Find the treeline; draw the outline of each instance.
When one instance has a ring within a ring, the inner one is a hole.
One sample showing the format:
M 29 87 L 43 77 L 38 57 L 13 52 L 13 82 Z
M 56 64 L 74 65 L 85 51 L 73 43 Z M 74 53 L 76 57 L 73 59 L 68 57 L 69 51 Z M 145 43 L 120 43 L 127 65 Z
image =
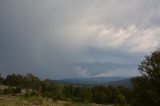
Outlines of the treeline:
M 42 80 L 30 73 L 25 75 L 14 74 L 10 75 L 9 75 L 5 78 L 0 77 L 0 83 L 4 85 L 10 86 L 12 88 L 4 89 L 4 90 L 0 92 L 2 94 L 12 94 L 14 95 L 20 93 L 22 89 L 26 89 L 27 92 L 24 94 L 27 96 L 32 96 L 30 95 L 39 96 L 49 97 L 55 100 L 64 100 L 78 102 L 88 103 L 92 102 L 102 104 L 114 104 L 118 106 L 129 106 L 127 105 L 136 106 L 160 106 L 160 49 L 159 49 L 149 55 L 145 56 L 144 60 L 142 61 L 138 67 L 139 71 L 142 75 L 138 77 L 136 77 L 131 80 L 133 87 L 132 89 L 123 87 L 101 86 L 89 87 L 77 85 L 60 85 L 55 83 L 51 80 Z
M 126 105 L 130 103 L 132 99 L 132 95 L 133 93 L 132 89 L 122 87 L 102 86 L 89 87 L 80 85 L 69 84 L 67 85 L 60 85 L 56 83 L 51 80 L 47 79 L 46 80 L 42 80 L 39 78 L 30 73 L 29 74 L 23 75 L 16 74 L 8 75 L 4 78 L 1 77 L 0 79 L 1 84 L 5 85 L 10 86 L 10 88 L 4 89 L 4 91 L 0 93 L 5 95 L 7 94 L 11 94 L 13 95 L 20 94 L 23 89 L 27 90 L 24 96 L 40 96 L 52 98 L 54 100 L 63 100 L 75 102 L 92 103 L 105 104 L 109 104 Z

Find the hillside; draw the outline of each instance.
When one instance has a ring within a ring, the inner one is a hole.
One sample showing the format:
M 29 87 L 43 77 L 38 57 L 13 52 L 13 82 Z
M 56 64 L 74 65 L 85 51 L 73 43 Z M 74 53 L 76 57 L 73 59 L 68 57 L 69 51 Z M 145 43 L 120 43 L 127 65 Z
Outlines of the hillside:
M 75 84 L 90 85 L 106 85 L 121 86 L 130 87 L 132 86 L 130 80 L 129 82 L 130 78 L 122 77 L 95 77 L 93 78 L 81 78 L 69 79 L 55 80 L 54 81 L 58 82 L 56 83 L 67 84 Z
M 107 83 L 101 84 L 103 85 L 107 85 L 116 86 L 120 86 L 132 88 L 132 84 L 130 80 L 132 79 L 130 78 L 125 79 L 116 81 L 112 81 Z

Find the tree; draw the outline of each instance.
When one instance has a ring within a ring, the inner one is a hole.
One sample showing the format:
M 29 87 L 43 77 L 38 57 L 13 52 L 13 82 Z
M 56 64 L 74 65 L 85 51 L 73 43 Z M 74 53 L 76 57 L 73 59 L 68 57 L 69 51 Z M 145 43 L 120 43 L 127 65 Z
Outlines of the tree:
M 143 76 L 149 79 L 156 80 L 160 80 L 160 49 L 158 49 L 158 50 L 154 52 L 150 55 L 145 56 L 145 58 L 138 67 L 139 70 L 142 75 Z
M 30 94 L 30 90 L 32 90 L 30 89 L 38 91 L 37 94 L 40 95 L 42 88 L 42 81 L 37 77 L 30 73 L 29 73 L 25 75 L 16 74 L 8 75 L 7 76 L 4 80 L 3 83 L 6 85 L 14 87 L 25 88 L 27 90 L 27 94 Z
M 133 89 L 124 87 L 122 86 L 120 86 L 117 88 L 120 93 L 125 96 L 125 97 L 127 101 L 127 103 L 131 103 L 133 100 Z
M 23 84 L 23 76 L 18 74 L 14 74 L 10 75 L 7 75 L 7 76 L 4 81 L 4 84 L 10 86 L 22 86 Z
M 93 101 L 92 100 L 92 93 L 90 88 L 82 87 L 81 90 L 81 102 L 86 103 Z
M 63 89 L 60 85 L 56 84 L 51 80 L 47 79 L 48 80 L 44 80 L 42 83 L 42 90 L 43 96 L 49 97 L 53 99 L 53 100 L 62 99 L 63 99 L 63 95 L 62 91 Z
M 4 80 L 5 79 L 1 76 L 1 72 L 0 75 L 0 84 L 2 84 Z
M 120 93 L 117 95 L 116 96 L 115 101 L 114 105 L 115 103 L 115 106 L 127 106 L 127 102 L 125 96 Z
M 25 88 L 27 88 L 37 90 L 39 91 L 41 87 L 42 84 L 40 79 L 36 76 L 32 75 L 34 74 L 29 73 L 25 75 L 24 78 L 24 82 L 23 80 L 24 84 L 23 82 Z
M 160 104 L 160 49 L 159 49 L 149 55 L 145 56 L 145 58 L 138 67 L 139 71 L 140 72 L 142 76 L 137 77 L 132 79 L 133 86 L 134 90 L 134 96 L 135 100 L 134 101 L 134 105 L 139 106 L 159 106 Z
M 97 86 L 93 88 L 93 100 L 96 104 L 97 103 L 101 104 L 106 103 L 106 97 L 107 99 L 106 94 L 106 87 L 102 86 Z

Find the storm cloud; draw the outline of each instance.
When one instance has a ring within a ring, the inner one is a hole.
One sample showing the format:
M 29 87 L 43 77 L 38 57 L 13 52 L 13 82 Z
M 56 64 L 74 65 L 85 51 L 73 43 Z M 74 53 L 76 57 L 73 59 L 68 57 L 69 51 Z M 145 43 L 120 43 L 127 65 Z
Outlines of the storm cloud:
M 138 75 L 137 66 L 143 58 L 143 56 L 160 47 L 160 0 L 93 0 L 33 0 L 2 0 L 0 3 L 0 51 L 0 72 L 5 75 L 12 73 L 17 73 L 24 74 L 30 72 L 38 75 L 43 78 L 47 78 L 58 79 L 63 78 L 86 77 L 111 76 L 133 76 Z

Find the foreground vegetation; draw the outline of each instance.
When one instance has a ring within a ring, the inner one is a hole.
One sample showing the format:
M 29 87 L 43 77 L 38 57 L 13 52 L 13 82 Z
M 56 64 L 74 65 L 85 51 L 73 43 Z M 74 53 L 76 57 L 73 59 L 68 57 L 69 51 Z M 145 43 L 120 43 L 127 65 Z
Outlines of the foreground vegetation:
M 53 101 L 52 99 L 48 98 L 33 96 L 28 97 L 18 96 L 4 95 L 2 96 L 1 94 L 0 99 L 0 106 L 113 106 L 111 105 L 103 105 L 91 103 L 92 104 L 87 104 L 75 102 L 70 103 L 72 102 L 57 101 Z
M 102 86 L 88 87 L 80 85 L 60 85 L 55 83 L 51 80 L 47 79 L 46 80 L 42 80 L 30 73 L 25 75 L 21 75 L 17 74 L 8 75 L 6 78 L 0 77 L 0 85 L 1 83 L 0 92 L 1 97 L 0 99 L 1 103 L 0 106 L 13 106 L 11 105 L 6 105 L 8 99 L 10 102 L 8 102 L 12 104 L 16 103 L 15 106 L 22 105 L 29 105 L 56 106 L 77 106 L 91 106 L 91 103 L 102 104 L 108 105 L 112 104 L 116 106 L 131 106 L 129 105 L 136 106 L 159 106 L 160 104 L 160 50 L 157 50 L 150 55 L 146 56 L 139 66 L 139 70 L 142 75 L 143 76 L 136 77 L 132 79 L 133 88 L 118 87 L 106 86 Z M 59 100 L 63 101 L 67 101 L 67 103 L 54 103 Z M 85 103 L 86 104 L 81 104 L 81 103 Z M 11 102 L 12 100 L 14 103 Z
M 29 84 L 32 84 L 33 81 L 34 85 L 30 86 L 30 89 L 28 86 L 26 87 L 22 85 L 20 87 L 20 84 L 15 86 L 11 85 L 13 82 L 14 81 L 18 83 L 18 81 L 15 79 L 19 79 L 18 76 L 20 77 L 22 75 L 18 75 L 12 74 L 14 75 L 9 75 L 3 80 L 3 84 L 7 85 L 8 86 L 1 85 L 0 87 L 0 91 L 1 97 L 8 97 L 11 99 L 17 98 L 15 99 L 17 100 L 10 100 L 13 101 L 18 101 L 16 103 L 21 104 L 26 103 L 22 100 L 30 100 L 27 103 L 29 105 L 33 105 L 35 104 L 40 105 L 43 103 L 43 105 L 47 105 L 45 103 L 54 104 L 49 102 L 48 101 L 48 100 L 54 102 L 59 101 L 57 100 L 66 101 L 71 103 L 73 104 L 65 104 L 65 106 L 77 106 L 75 105 L 82 106 L 91 106 L 91 103 L 103 104 L 107 105 L 112 104 L 123 104 L 127 105 L 127 101 L 130 101 L 130 98 L 125 98 L 130 96 L 128 95 L 131 94 L 131 90 L 130 89 L 121 87 L 115 88 L 111 86 L 105 87 L 105 86 L 87 87 L 76 85 L 59 85 L 53 82 L 54 81 L 46 80 L 40 81 L 40 85 L 42 85 L 36 88 L 38 89 L 34 89 L 36 84 L 35 84 L 34 80 L 29 79 L 31 80 L 26 81 L 28 85 Z M 24 81 L 23 83 L 25 86 L 25 82 L 24 80 L 21 79 L 20 82 L 23 81 Z M 84 103 L 85 104 L 80 104 L 80 103 Z M 2 99 L 2 101 L 4 100 L 6 99 Z M 25 75 L 28 76 L 28 75 L 29 74 Z M 36 82 L 39 83 L 39 81 Z M 8 102 L 3 102 L 6 103 Z M 58 106 L 60 105 L 59 103 Z M 18 100 L 17 99 L 18 96 Z

